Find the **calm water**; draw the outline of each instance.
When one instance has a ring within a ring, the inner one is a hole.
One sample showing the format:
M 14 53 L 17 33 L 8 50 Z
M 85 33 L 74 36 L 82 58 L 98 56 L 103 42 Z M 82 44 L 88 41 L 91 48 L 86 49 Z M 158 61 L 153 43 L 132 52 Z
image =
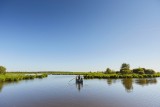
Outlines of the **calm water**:
M 17 82 L 18 83 L 0 83 L 0 107 L 160 107 L 160 78 L 136 79 L 105 79 L 97 80 L 99 79 L 88 80 L 84 80 L 84 84 L 75 84 L 75 80 L 71 80 L 76 76 L 48 76 L 47 78 L 41 79 L 30 80 Z

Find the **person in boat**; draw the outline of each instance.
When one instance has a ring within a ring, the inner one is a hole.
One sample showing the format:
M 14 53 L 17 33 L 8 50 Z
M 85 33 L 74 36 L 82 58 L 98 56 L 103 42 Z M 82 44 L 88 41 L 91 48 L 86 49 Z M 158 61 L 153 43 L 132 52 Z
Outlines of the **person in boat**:
M 78 80 L 80 80 L 80 75 L 78 75 Z

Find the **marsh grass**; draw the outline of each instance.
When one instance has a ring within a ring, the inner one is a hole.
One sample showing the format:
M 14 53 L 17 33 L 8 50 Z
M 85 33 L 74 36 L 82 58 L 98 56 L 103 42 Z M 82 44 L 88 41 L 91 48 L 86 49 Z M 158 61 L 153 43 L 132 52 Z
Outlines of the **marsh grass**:
M 85 77 L 83 78 L 88 79 L 92 79 L 96 78 L 100 79 L 115 78 L 149 78 L 160 77 L 160 73 L 152 74 L 118 74 L 114 73 L 116 74 L 111 74 L 97 73 L 89 73 L 83 76 Z
M 5 75 L 1 74 L 0 75 L 0 82 L 10 81 L 8 82 L 14 81 L 25 80 L 37 78 L 43 78 L 49 76 L 46 74 L 39 74 L 41 75 L 37 74 L 32 75 L 26 74 L 28 75 L 16 73 L 6 73 Z

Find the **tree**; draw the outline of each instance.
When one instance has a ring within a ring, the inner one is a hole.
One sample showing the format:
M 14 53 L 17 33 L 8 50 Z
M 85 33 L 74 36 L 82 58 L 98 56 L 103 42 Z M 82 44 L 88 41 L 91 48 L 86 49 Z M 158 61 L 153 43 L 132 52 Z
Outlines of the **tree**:
M 137 69 L 133 69 L 133 73 L 142 74 L 146 73 L 144 71 L 146 70 L 143 68 L 135 68 Z
M 105 72 L 107 74 L 113 73 L 111 72 L 113 71 L 109 68 L 107 68 Z
M 128 74 L 133 72 L 130 70 L 130 65 L 126 63 L 123 63 L 120 70 L 120 73 L 124 74 Z
M 0 66 L 0 74 L 5 74 L 6 72 L 6 68 L 4 66 Z
M 154 70 L 150 69 L 145 69 L 144 73 L 145 71 L 145 74 L 154 74 L 156 72 Z
M 130 69 L 130 65 L 126 63 L 123 63 L 121 67 L 121 69 Z

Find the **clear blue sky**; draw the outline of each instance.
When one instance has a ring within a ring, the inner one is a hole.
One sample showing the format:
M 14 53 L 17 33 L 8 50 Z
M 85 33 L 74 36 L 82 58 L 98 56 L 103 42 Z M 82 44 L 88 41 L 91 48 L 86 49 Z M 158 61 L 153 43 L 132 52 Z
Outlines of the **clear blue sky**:
M 123 62 L 130 63 L 131 68 L 138 67 L 142 67 L 151 68 L 160 71 L 160 0 L 0 0 L 0 65 L 6 66 L 9 71 L 37 71 L 41 70 L 76 71 L 97 71 L 104 70 L 108 67 L 118 71 Z

